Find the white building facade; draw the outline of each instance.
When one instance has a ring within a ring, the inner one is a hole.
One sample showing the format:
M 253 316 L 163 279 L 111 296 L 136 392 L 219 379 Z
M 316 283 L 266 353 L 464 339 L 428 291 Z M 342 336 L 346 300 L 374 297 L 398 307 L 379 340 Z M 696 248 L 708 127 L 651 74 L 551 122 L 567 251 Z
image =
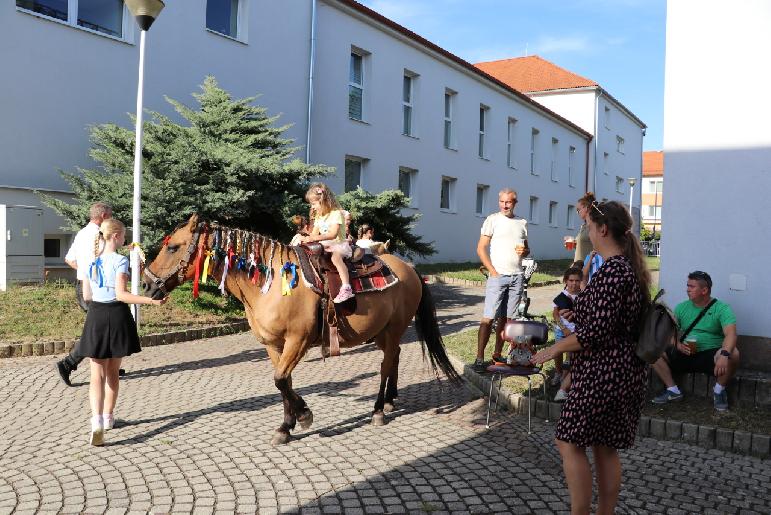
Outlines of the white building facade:
M 175 116 L 164 95 L 189 104 L 206 75 L 213 75 L 235 98 L 261 94 L 259 101 L 271 114 L 282 113 L 281 123 L 293 123 L 287 134 L 308 149 L 310 161 L 336 166 L 338 174 L 327 180 L 336 192 L 359 185 L 372 192 L 401 187 L 411 196 L 411 211 L 422 214 L 415 232 L 437 245 L 436 261 L 476 260 L 475 249 L 483 217 L 497 210 L 497 190 L 510 186 L 519 192 L 518 214 L 530 220 L 531 247 L 539 258 L 565 258 L 561 237 L 578 229 L 574 201 L 583 194 L 593 140 L 586 131 L 418 36 L 350 0 L 292 1 L 244 0 L 221 2 L 171 0 L 148 34 L 144 108 Z M 0 204 L 41 205 L 35 189 L 71 197 L 58 171 L 96 166 L 89 158 L 89 126 L 108 122 L 131 126 L 129 115 L 135 108 L 138 30 L 121 3 L 86 0 L 19 0 L 0 5 L 0 55 L 11 80 L 0 82 Z M 59 228 L 64 222 L 45 207 L 46 266 L 61 264 L 71 236 Z
M 771 68 L 761 64 L 771 50 L 771 4 L 763 0 L 743 0 L 727 3 L 716 0 L 680 0 L 668 3 L 665 82 L 664 155 L 667 183 L 663 214 L 661 281 L 672 304 L 684 300 L 687 273 L 696 270 L 707 271 L 713 278 L 713 296 L 728 302 L 736 313 L 743 366 L 767 366 L 771 361 L 771 319 L 768 315 L 768 293 L 771 289 L 771 275 L 768 271 L 769 241 L 771 234 L 771 220 L 766 206 L 771 184 L 771 130 L 767 127 L 771 114 L 771 99 L 761 86 L 771 82 Z M 740 84 L 742 94 L 727 95 Z

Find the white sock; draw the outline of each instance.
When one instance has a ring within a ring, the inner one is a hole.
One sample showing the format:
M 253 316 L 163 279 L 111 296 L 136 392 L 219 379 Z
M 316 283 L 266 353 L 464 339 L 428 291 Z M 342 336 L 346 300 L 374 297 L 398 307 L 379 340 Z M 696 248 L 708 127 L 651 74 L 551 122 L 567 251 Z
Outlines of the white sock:
M 113 415 L 111 414 L 102 414 L 101 416 L 103 424 L 103 426 L 107 426 L 109 422 L 111 422 L 113 418 Z
M 101 415 L 96 415 L 91 417 L 91 425 L 92 431 L 101 430 L 102 430 L 104 426 L 103 424 L 103 420 Z
M 723 392 L 724 388 L 723 386 L 718 383 L 715 383 L 713 390 L 715 394 L 719 394 Z
M 678 395 L 682 394 L 677 385 L 675 385 L 667 388 L 669 391 L 677 395 Z

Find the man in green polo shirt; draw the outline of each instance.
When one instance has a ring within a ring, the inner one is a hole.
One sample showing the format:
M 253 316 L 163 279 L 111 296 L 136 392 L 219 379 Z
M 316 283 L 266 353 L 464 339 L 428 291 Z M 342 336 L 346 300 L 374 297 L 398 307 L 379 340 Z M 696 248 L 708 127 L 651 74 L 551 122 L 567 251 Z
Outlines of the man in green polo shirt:
M 688 340 L 696 339 L 696 353 L 691 353 L 691 346 L 678 340 L 653 366 L 654 370 L 667 387 L 665 391 L 653 399 L 653 403 L 658 404 L 682 400 L 683 396 L 673 379 L 673 373 L 703 373 L 714 375 L 716 382 L 713 392 L 714 406 L 717 411 L 724 411 L 728 409 L 727 393 L 725 387 L 734 375 L 739 363 L 739 353 L 736 347 L 737 341 L 736 318 L 731 308 L 727 303 L 717 300 L 712 304 L 711 292 L 712 282 L 711 278 L 706 272 L 696 271 L 688 274 L 687 289 L 688 300 L 676 305 L 675 314 L 680 330 L 685 331 L 708 305 L 709 307 L 704 315 L 686 336 Z

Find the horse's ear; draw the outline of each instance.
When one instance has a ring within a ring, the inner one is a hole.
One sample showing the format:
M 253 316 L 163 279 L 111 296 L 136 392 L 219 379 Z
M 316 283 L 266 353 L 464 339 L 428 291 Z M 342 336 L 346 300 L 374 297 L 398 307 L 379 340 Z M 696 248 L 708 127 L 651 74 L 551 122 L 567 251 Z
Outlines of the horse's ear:
M 194 213 L 190 218 L 188 222 L 188 228 L 189 228 L 191 232 L 193 232 L 198 224 L 199 217 L 197 213 Z

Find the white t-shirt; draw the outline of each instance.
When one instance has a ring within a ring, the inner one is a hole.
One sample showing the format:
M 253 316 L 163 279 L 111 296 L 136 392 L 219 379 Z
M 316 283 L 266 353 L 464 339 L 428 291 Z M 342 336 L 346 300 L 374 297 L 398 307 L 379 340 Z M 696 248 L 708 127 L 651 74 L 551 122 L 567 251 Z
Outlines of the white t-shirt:
M 88 267 L 94 259 L 94 248 L 95 240 L 100 228 L 97 224 L 91 222 L 77 233 L 65 257 L 65 261 L 75 261 L 77 264 L 77 279 L 81 280 L 85 279 L 88 272 Z
M 515 247 L 527 241 L 527 220 L 516 216 L 510 218 L 499 212 L 487 217 L 481 228 L 481 235 L 491 236 L 490 249 L 490 258 L 493 266 L 500 275 L 511 275 L 523 273 L 520 256 L 516 254 Z

